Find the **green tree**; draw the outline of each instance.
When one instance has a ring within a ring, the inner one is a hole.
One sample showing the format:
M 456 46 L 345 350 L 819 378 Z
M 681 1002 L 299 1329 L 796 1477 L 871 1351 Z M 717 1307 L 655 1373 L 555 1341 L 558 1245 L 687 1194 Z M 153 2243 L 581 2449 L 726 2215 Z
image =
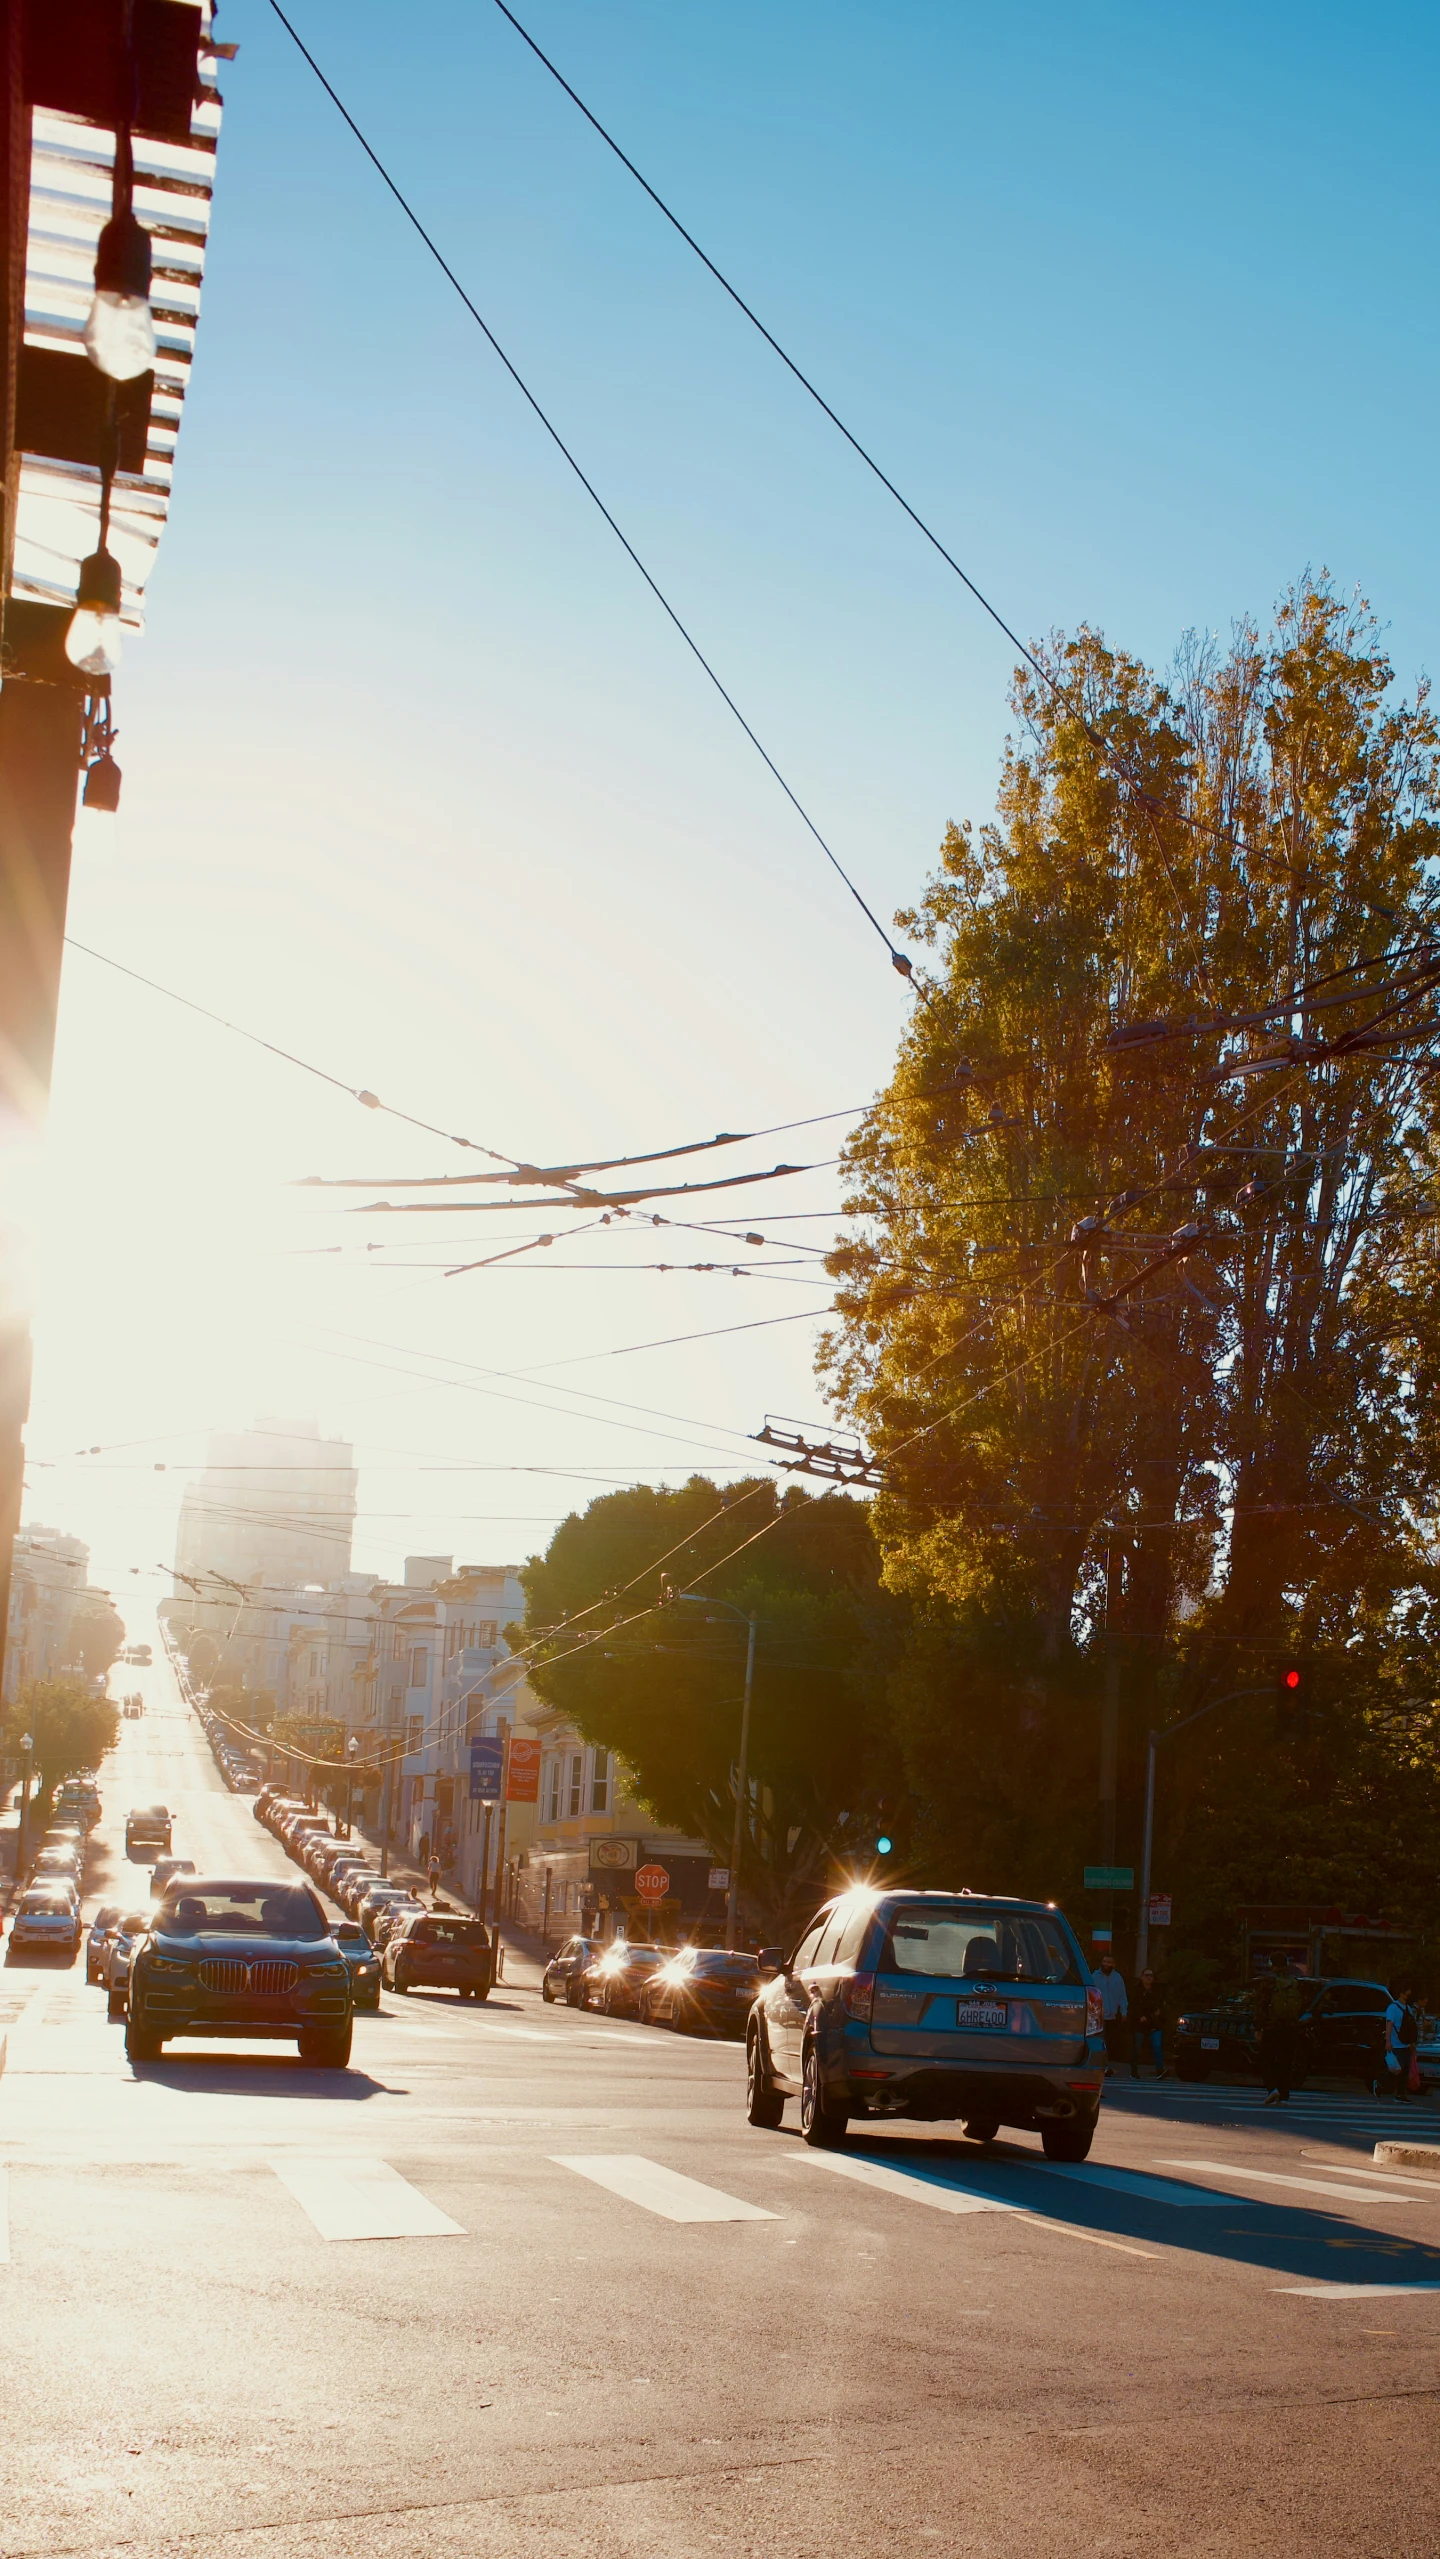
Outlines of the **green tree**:
M 63 1677 L 27 1684 L 5 1714 L 3 1734 L 6 1755 L 21 1758 L 21 1739 L 28 1731 L 33 1737 L 33 1760 L 37 1796 L 47 1799 L 65 1777 L 96 1767 L 118 1739 L 119 1713 L 112 1699 L 96 1693 L 82 1681 Z
M 926 1765 L 938 1837 L 1015 1858 L 1062 1857 L 1069 1879 L 1092 1845 L 1100 1663 L 1106 1631 L 1124 1647 L 1131 1823 L 1143 1725 L 1257 1677 L 1278 1650 L 1301 1643 L 1350 1662 L 1343 1704 L 1352 1737 L 1402 1679 L 1406 1635 L 1434 1612 L 1434 1563 L 1424 1512 L 1440 1498 L 1440 1417 L 1416 1432 L 1415 1383 L 1438 1356 L 1434 1110 L 1428 1058 L 1385 1039 L 1383 990 L 1431 947 L 1440 819 L 1435 726 L 1425 696 L 1399 703 L 1367 609 L 1313 580 L 1284 600 L 1270 635 L 1242 625 L 1228 649 L 1190 643 L 1167 682 L 1087 630 L 1049 651 L 1060 694 L 1023 672 L 993 822 L 951 828 L 916 924 L 934 952 L 936 983 L 915 1010 L 893 1079 L 851 1146 L 852 1207 L 867 1223 L 833 1257 L 840 1320 L 823 1353 L 833 1392 L 887 1466 L 873 1515 L 887 1583 L 914 1598 L 918 1627 L 896 1692 L 914 1763 Z M 1371 1023 L 1372 1042 L 1314 1064 L 1317 1047 Z M 1308 1780 L 1280 1754 L 1279 1794 L 1297 1803 Z M 1195 1764 L 1233 1747 L 1218 1728 Z
M 72 1609 L 70 1641 L 72 1653 L 85 1671 L 93 1677 L 104 1677 L 117 1657 L 125 1641 L 124 1624 L 108 1597 L 101 1593 L 84 1593 Z
M 723 1490 L 699 1475 L 677 1490 L 637 1487 L 603 1496 L 559 1526 L 545 1555 L 527 1564 L 524 1642 L 571 1619 L 531 1667 L 530 1680 L 542 1699 L 566 1712 L 586 1739 L 618 1754 L 652 1818 L 701 1838 L 721 1865 L 730 1862 L 747 1631 L 727 1609 L 688 1604 L 671 1595 L 693 1588 L 758 1618 L 742 1880 L 746 1905 L 768 1925 L 781 1927 L 822 1889 L 831 1866 L 863 1855 L 873 1803 L 894 1784 L 885 1731 L 881 1655 L 898 1612 L 882 1591 L 866 1506 L 843 1496 L 810 1497 L 761 1478 Z

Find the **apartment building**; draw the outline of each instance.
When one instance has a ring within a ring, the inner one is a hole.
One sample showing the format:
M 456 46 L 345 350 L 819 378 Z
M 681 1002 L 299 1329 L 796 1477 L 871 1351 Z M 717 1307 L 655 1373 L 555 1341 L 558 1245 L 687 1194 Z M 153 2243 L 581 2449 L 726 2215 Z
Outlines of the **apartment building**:
M 723 1923 L 728 1875 L 717 1867 L 705 1843 L 657 1823 L 634 1798 L 628 1773 L 612 1753 L 586 1742 L 562 1711 L 534 1702 L 527 1723 L 540 1745 L 539 1793 L 528 1840 L 507 1845 L 508 1908 L 520 1926 L 552 1936 L 578 1929 L 602 1937 L 654 1933 L 669 1938 Z M 654 1909 L 636 1892 L 635 1877 L 643 1867 L 664 1869 L 666 1892 Z

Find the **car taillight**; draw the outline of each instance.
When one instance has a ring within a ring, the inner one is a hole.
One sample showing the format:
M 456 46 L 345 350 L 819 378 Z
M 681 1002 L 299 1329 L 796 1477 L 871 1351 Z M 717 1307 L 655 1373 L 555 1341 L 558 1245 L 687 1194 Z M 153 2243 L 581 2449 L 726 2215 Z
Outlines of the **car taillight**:
M 842 1984 L 842 1998 L 847 2014 L 868 2023 L 872 2016 L 875 1985 L 875 1976 L 870 1973 L 854 1973 Z
M 1086 2035 L 1098 2035 L 1103 2033 L 1104 2024 L 1102 1992 L 1094 1987 L 1087 1990 L 1086 2007 Z

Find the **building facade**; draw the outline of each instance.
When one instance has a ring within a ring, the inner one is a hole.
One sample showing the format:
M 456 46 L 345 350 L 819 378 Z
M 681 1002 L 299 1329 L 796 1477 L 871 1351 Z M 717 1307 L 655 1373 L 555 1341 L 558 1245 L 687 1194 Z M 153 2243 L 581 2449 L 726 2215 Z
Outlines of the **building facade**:
M 176 1539 L 175 1596 L 187 1608 L 203 1602 L 211 1616 L 224 1617 L 226 1586 L 239 1586 L 259 1599 L 310 1585 L 326 1589 L 349 1575 L 358 1483 L 351 1443 L 322 1437 L 315 1421 L 276 1418 L 260 1419 L 251 1431 L 211 1433 L 205 1467 L 183 1496 Z
M 507 1910 L 520 1926 L 551 1938 L 577 1931 L 603 1938 L 619 1935 L 670 1938 L 717 1934 L 723 1927 L 728 1873 L 716 1866 L 705 1843 L 659 1824 L 636 1802 L 626 1768 L 607 1750 L 587 1743 L 561 1711 L 535 1702 L 527 1725 L 540 1744 L 539 1792 L 528 1840 L 515 1839 L 507 1853 Z M 662 1871 L 667 1887 L 657 1902 L 638 1893 L 637 1878 L 645 1869 Z
M 1 1703 L 12 1704 L 23 1688 L 36 1681 L 51 1678 L 72 1667 L 71 1640 L 76 1604 L 87 1595 L 89 1549 L 81 1540 L 38 1524 L 17 1531 L 13 1549 Z

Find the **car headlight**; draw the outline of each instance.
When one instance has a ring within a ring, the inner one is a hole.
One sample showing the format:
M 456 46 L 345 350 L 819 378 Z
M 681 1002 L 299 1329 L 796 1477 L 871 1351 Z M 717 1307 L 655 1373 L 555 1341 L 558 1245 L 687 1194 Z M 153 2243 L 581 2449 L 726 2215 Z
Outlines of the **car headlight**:
M 146 1960 L 146 1970 L 150 1973 L 174 1977 L 188 1974 L 189 1966 L 183 1961 L 148 1952 Z

